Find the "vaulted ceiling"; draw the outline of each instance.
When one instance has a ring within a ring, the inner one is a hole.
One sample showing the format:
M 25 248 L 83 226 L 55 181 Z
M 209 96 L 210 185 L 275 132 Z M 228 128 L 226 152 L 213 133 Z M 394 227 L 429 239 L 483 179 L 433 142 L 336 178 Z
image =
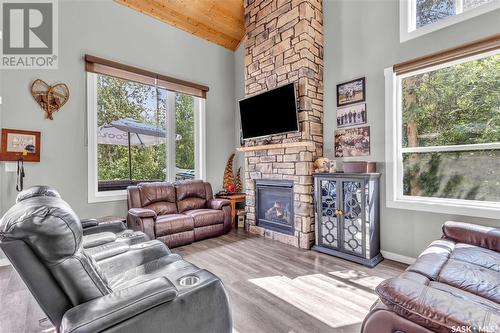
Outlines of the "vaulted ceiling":
M 231 50 L 235 50 L 239 44 L 244 35 L 244 15 L 243 0 L 115 0 L 115 1 L 154 18 L 222 46 Z

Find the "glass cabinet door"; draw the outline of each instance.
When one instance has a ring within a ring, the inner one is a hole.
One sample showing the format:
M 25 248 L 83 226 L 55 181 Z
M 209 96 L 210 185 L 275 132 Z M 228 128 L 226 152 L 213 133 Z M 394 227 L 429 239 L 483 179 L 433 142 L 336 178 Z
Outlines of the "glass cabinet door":
M 339 220 L 337 215 L 339 206 L 338 202 L 337 181 L 333 180 L 321 180 L 320 183 L 321 188 L 320 209 L 320 222 L 318 239 L 320 245 L 332 248 L 338 248 L 340 244 L 339 239 Z
M 364 256 L 364 238 L 365 233 L 363 229 L 364 209 L 363 201 L 364 195 L 364 182 L 347 180 L 342 182 L 342 190 L 341 188 L 343 202 L 342 205 L 343 206 L 342 210 L 343 222 L 341 235 L 342 237 L 341 246 L 344 251 L 360 256 Z

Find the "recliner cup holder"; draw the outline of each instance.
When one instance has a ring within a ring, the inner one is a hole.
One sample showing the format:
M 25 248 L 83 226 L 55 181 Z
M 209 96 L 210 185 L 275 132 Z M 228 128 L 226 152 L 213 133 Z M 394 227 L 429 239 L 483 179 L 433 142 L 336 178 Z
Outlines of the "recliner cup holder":
M 182 286 L 193 286 L 198 284 L 199 282 L 200 284 L 200 279 L 198 276 L 192 275 L 188 275 L 179 279 L 179 284 Z

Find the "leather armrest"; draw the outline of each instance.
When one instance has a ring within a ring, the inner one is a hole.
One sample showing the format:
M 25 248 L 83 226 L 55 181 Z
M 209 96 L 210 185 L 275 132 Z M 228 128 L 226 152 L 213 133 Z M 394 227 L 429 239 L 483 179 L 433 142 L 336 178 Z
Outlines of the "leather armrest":
M 64 315 L 61 323 L 60 332 L 65 333 L 73 333 L 100 332 L 118 324 L 130 318 L 147 311 L 154 307 L 172 300 L 177 296 L 177 289 L 169 280 L 164 277 L 160 277 L 126 288 L 92 300 L 74 307 L 67 311 Z M 161 320 L 161 318 L 150 318 L 153 320 Z
M 497 323 L 500 323 L 500 314 L 479 306 L 475 303 L 453 295 L 449 293 L 415 281 L 403 278 L 392 278 L 382 282 L 376 289 L 377 294 L 379 295 L 382 302 L 392 311 L 403 317 L 429 329 L 436 332 L 451 332 L 453 327 L 473 327 L 479 324 L 485 327 L 493 327 L 493 332 L 500 328 Z
M 82 219 L 80 220 L 82 227 L 82 228 L 86 229 L 85 228 L 98 226 L 98 224 L 99 224 L 97 220 L 92 218 L 85 218 L 87 219 Z
M 401 333 L 405 332 L 412 333 L 435 333 L 428 329 L 400 316 L 388 308 L 379 299 L 372 306 L 369 313 L 364 318 L 360 333 Z
M 99 266 L 105 271 L 108 277 L 112 277 L 117 276 L 130 269 L 130 267 L 137 267 L 161 258 L 169 259 L 164 262 L 172 261 L 172 262 L 180 259 L 178 255 L 173 255 L 166 245 L 160 241 L 156 240 L 153 240 L 129 246 L 128 251 L 104 259 L 99 262 Z
M 105 259 L 119 255 L 128 251 L 130 247 L 129 245 L 123 242 L 112 242 L 90 248 L 85 248 L 85 253 L 90 254 L 95 261 L 100 261 Z
M 115 222 L 108 222 L 100 223 L 96 226 L 92 226 L 84 228 L 83 230 L 83 234 L 85 235 L 89 235 L 98 233 L 109 232 L 115 233 L 115 234 L 123 231 L 126 230 L 125 224 L 123 222 L 117 221 Z
M 156 219 L 156 212 L 152 210 L 143 208 L 132 208 L 127 212 L 131 215 L 135 217 L 143 218 L 147 218 L 150 217 Z
M 448 221 L 444 223 L 442 228 L 444 237 L 448 238 L 461 243 L 465 243 L 489 249 L 495 251 L 500 251 L 500 228 L 482 226 L 478 225 L 460 222 Z
M 228 206 L 230 205 L 230 201 L 226 199 L 211 199 L 207 201 L 207 208 L 217 210 L 221 210 L 223 206 Z
M 157 215 L 155 211 L 149 209 L 139 208 L 131 208 L 128 212 L 127 221 L 129 228 L 135 231 L 140 231 L 146 234 L 150 239 L 156 239 L 155 232 L 155 224 Z
M 110 232 L 103 232 L 101 233 L 92 234 L 88 235 L 84 235 L 83 238 L 82 244 L 85 249 L 99 246 L 112 242 L 116 241 L 117 237 L 114 233 Z

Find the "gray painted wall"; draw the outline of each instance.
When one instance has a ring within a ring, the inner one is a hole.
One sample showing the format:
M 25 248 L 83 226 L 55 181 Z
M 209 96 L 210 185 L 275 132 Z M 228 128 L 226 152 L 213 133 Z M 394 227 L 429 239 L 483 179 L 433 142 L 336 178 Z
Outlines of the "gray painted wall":
M 1 120 L 2 127 L 42 131 L 42 148 L 41 163 L 26 163 L 26 186 L 37 184 L 49 184 L 56 187 L 80 216 L 126 215 L 126 205 L 124 201 L 93 204 L 87 204 L 87 149 L 85 145 L 86 99 L 86 75 L 84 69 L 83 55 L 87 53 L 158 72 L 178 78 L 208 85 L 210 89 L 206 105 L 206 138 L 207 178 L 212 184 L 215 191 L 221 187 L 224 167 L 227 157 L 234 148 L 235 131 L 234 98 L 234 54 L 230 51 L 108 0 L 96 1 L 59 1 L 59 70 L 16 70 L 2 71 L 1 78 L 3 102 Z M 30 95 L 30 85 L 37 77 L 49 83 L 64 82 L 69 85 L 71 96 L 69 102 L 55 116 L 54 121 L 44 120 L 44 114 Z M 15 173 L 6 173 L 3 161 L 0 165 L 0 195 L 2 212 L 9 208 L 15 201 Z
M 245 75 L 244 54 L 245 50 L 244 45 L 244 41 L 242 41 L 237 49 L 234 54 L 234 70 L 235 80 L 234 84 L 235 90 L 235 147 L 240 147 L 240 123 L 239 104 L 239 100 L 245 98 L 245 83 L 244 85 Z M 234 165 L 235 165 L 234 169 L 235 173 L 239 166 L 242 168 L 241 173 L 243 189 L 245 187 L 244 164 L 244 154 L 236 152 L 236 155 Z
M 333 159 L 333 135 L 336 123 L 336 84 L 366 75 L 368 125 L 371 125 L 371 155 L 367 159 L 377 161 L 379 169 L 383 172 L 383 163 L 385 159 L 384 125 L 384 69 L 397 63 L 495 34 L 500 32 L 500 11 L 492 12 L 404 43 L 399 43 L 399 6 L 396 0 L 371 1 L 347 0 L 324 0 L 324 124 L 325 156 Z M 499 220 L 478 219 L 467 217 L 385 208 L 385 178 L 381 179 L 382 194 L 381 209 L 381 240 L 382 250 L 414 258 L 433 240 L 440 237 L 442 223 L 447 220 L 469 221 L 480 224 L 500 226 Z
M 326 157 L 333 159 L 333 135 L 336 124 L 336 84 L 366 75 L 368 123 L 371 127 L 371 156 L 365 159 L 376 161 L 380 172 L 384 173 L 385 149 L 385 138 L 384 80 L 383 69 L 397 63 L 447 48 L 455 46 L 500 32 L 500 11 L 489 13 L 404 43 L 399 43 L 399 6 L 397 0 L 324 0 L 324 153 Z M 500 222 L 496 220 L 385 208 L 385 177 L 381 178 L 381 250 L 409 257 L 416 257 L 431 241 L 440 237 L 442 223 L 447 220 L 457 220 L 492 226 L 500 226 Z M 235 54 L 235 83 L 236 91 L 244 92 L 244 50 L 240 47 Z M 236 128 L 239 129 L 239 122 L 236 118 Z M 337 159 L 340 166 L 342 159 Z

